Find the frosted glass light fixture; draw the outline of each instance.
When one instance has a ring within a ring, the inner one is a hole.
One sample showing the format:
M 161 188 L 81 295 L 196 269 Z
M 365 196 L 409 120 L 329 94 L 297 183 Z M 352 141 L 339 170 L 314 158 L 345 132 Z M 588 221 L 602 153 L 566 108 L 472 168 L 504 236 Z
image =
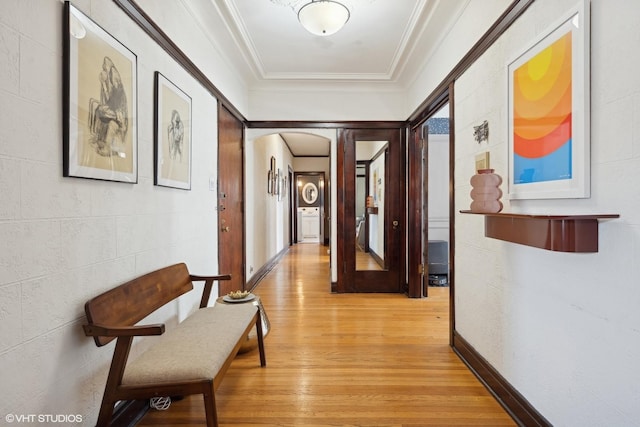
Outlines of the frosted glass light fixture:
M 298 18 L 300 22 L 306 30 L 313 34 L 321 36 L 327 36 L 338 32 L 346 23 L 350 16 L 349 9 L 341 3 L 331 0 L 313 0 L 301 8 L 298 12 Z

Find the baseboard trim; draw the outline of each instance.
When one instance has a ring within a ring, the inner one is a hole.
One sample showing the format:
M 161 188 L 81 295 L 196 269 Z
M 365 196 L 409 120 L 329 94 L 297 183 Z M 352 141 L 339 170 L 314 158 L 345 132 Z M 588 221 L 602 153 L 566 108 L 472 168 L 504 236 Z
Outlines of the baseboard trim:
M 277 254 L 260 268 L 256 272 L 249 280 L 244 288 L 252 291 L 269 272 L 277 265 L 280 260 L 288 251 L 290 247 L 286 247 Z
M 132 400 L 128 401 L 123 401 L 115 407 L 110 426 L 113 427 L 134 427 L 144 416 L 148 412 L 149 408 L 148 400 Z
M 552 424 L 547 420 L 503 377 L 463 338 L 454 329 L 453 336 L 453 350 L 491 393 L 515 421 L 522 426 L 527 426 L 552 427 Z
M 374 250 L 370 249 L 369 248 L 369 253 L 370 255 L 383 270 L 385 269 L 385 262 Z

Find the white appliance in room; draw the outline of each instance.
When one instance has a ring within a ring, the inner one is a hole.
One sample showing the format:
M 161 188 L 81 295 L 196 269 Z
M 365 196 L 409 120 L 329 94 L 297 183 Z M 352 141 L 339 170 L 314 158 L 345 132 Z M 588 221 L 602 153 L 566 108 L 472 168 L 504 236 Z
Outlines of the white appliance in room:
M 320 242 L 320 207 L 298 207 L 298 242 Z

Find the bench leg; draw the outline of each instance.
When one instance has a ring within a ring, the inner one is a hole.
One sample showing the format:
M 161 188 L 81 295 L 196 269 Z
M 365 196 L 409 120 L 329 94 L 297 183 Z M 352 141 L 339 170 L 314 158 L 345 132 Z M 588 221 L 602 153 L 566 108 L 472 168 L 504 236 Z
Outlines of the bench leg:
M 213 380 L 210 384 L 209 389 L 203 392 L 203 396 L 205 408 L 206 419 L 206 423 L 207 427 L 218 427 L 218 424 L 216 407 L 214 385 Z
M 266 366 L 266 359 L 264 347 L 264 340 L 262 328 L 262 321 L 261 317 L 260 310 L 258 310 L 256 318 L 256 330 L 258 345 L 259 349 L 260 361 L 262 367 Z
M 111 419 L 113 415 L 114 406 L 115 402 L 111 402 L 104 397 L 101 405 L 97 422 L 95 427 L 109 427 Z
M 126 363 L 133 339 L 133 336 L 126 336 L 124 337 L 118 337 L 105 387 L 102 401 L 97 422 L 97 427 L 108 427 L 112 418 L 115 404 L 120 399 L 116 399 L 115 391 L 120 384 L 124 373 Z

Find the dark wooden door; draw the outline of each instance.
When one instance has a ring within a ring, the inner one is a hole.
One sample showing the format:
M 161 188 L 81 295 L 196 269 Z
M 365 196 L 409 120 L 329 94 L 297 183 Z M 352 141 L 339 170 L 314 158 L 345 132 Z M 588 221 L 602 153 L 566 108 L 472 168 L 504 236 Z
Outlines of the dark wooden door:
M 338 171 L 338 263 L 338 280 L 333 289 L 337 292 L 379 292 L 398 293 L 404 291 L 405 277 L 405 238 L 405 167 L 404 160 L 405 146 L 404 129 L 341 129 L 338 135 L 337 165 Z M 386 143 L 381 150 L 365 157 L 371 162 L 370 170 L 371 178 L 369 192 L 382 202 L 378 208 L 367 209 L 363 225 L 369 228 L 368 233 L 369 245 L 360 245 L 357 229 L 357 220 L 362 225 L 362 219 L 356 216 L 356 164 L 361 155 L 356 150 L 360 143 Z M 363 257 L 368 258 L 367 249 L 376 253 L 373 258 L 377 260 L 379 268 L 357 265 Z M 378 235 L 384 235 L 374 252 L 372 245 L 372 230 L 376 227 Z
M 408 258 L 408 296 L 415 298 L 427 296 L 428 287 L 425 282 L 425 278 L 427 267 L 428 230 L 427 215 L 428 210 L 427 179 L 428 175 L 427 170 L 426 141 L 427 131 L 426 127 L 421 126 L 411 131 L 408 153 Z
M 220 274 L 231 274 L 231 280 L 219 282 L 219 295 L 223 295 L 233 290 L 244 289 L 245 282 L 244 265 L 245 254 L 244 243 L 244 181 L 243 124 L 223 106 L 219 104 L 218 113 L 218 132 L 219 136 L 218 157 L 218 236 L 219 270 Z

